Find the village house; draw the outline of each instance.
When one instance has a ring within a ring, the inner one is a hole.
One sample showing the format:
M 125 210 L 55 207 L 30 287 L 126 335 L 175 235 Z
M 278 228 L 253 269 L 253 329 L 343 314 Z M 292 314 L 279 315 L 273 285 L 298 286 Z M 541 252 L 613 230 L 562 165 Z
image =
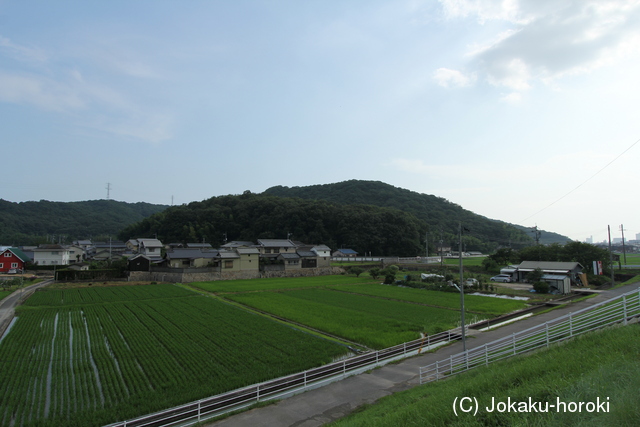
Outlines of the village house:
M 33 254 L 33 262 L 37 265 L 68 265 L 70 262 L 70 250 L 60 245 L 41 245 L 40 247 L 30 250 Z
M 165 257 L 167 267 L 176 268 L 201 268 L 213 266 L 215 261 L 219 258 L 219 252 L 216 250 L 203 250 L 200 248 L 176 248 L 166 252 Z
M 0 251 L 0 273 L 7 273 L 11 270 L 24 271 L 26 263 L 32 260 L 18 248 L 6 248 Z
M 297 248 L 295 243 L 288 239 L 258 239 L 258 244 L 257 246 L 261 254 L 270 254 L 291 253 L 295 253 Z
M 334 257 L 355 257 L 359 254 L 354 250 L 345 248 L 337 250 L 331 255 Z

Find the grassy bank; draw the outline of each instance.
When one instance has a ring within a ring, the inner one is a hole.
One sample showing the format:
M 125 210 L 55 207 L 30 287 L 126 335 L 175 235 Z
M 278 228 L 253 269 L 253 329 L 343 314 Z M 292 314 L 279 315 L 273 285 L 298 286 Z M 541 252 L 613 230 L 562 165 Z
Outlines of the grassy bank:
M 563 425 L 572 426 L 623 426 L 640 425 L 640 396 L 637 391 L 640 380 L 640 365 L 637 360 L 640 349 L 640 325 L 630 325 L 587 334 L 564 343 L 524 356 L 520 356 L 438 382 L 432 383 L 390 396 L 332 424 L 339 427 L 352 426 L 504 426 L 508 425 L 531 426 Z M 588 411 L 585 405 L 581 412 L 558 411 L 552 406 L 548 412 L 489 412 L 493 397 L 497 401 L 526 401 L 541 402 L 541 410 L 547 402 L 554 405 L 558 402 L 608 402 L 608 411 Z M 454 399 L 464 397 L 477 398 L 478 414 L 457 412 L 461 416 L 456 416 L 453 409 Z

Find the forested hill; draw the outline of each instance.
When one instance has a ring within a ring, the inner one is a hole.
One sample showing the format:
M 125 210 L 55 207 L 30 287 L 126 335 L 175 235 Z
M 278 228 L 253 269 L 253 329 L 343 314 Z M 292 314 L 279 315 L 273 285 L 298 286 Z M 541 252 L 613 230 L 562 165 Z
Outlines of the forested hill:
M 397 188 L 380 182 L 362 181 L 348 181 L 343 183 L 306 187 L 274 187 L 261 194 L 254 194 L 248 191 L 241 195 L 222 196 L 167 209 L 125 229 L 119 235 L 120 239 L 157 236 L 163 241 L 188 242 L 205 240 L 216 247 L 224 243 L 224 236 L 229 240 L 243 240 L 254 241 L 260 238 L 287 238 L 308 243 L 323 243 L 334 249 L 342 247 L 351 248 L 362 254 L 413 256 L 425 253 L 425 233 L 429 238 L 429 247 L 433 253 L 441 238 L 444 245 L 457 248 L 459 221 L 468 229 L 463 238 L 466 250 L 491 251 L 499 246 L 525 246 L 533 243 L 532 238 L 525 232 L 505 223 L 488 219 L 438 197 Z
M 97 238 L 116 234 L 125 227 L 153 214 L 164 210 L 168 206 L 145 203 L 129 203 L 110 200 L 99 200 L 75 202 L 53 202 L 44 200 L 15 203 L 0 199 L 0 245 L 23 245 L 43 243 L 53 238 L 57 241 L 62 236 L 62 241 L 68 243 L 76 239 Z
M 312 244 L 324 244 L 334 249 L 342 247 L 352 248 L 363 254 L 370 252 L 376 255 L 414 256 L 423 252 L 422 236 L 425 224 L 410 214 L 396 209 L 365 205 L 343 205 L 320 201 L 277 197 L 246 192 L 241 195 L 222 196 L 167 209 L 123 230 L 119 235 L 119 239 L 126 240 L 132 237 L 156 236 L 165 242 L 184 242 L 205 241 L 217 248 L 224 243 L 224 237 L 228 240 L 255 241 L 262 238 L 290 239 Z
M 296 197 L 305 199 L 322 200 L 342 204 L 364 204 L 394 208 L 412 214 L 424 223 L 429 235 L 430 246 L 433 248 L 440 239 L 441 233 L 445 245 L 452 245 L 457 249 L 457 237 L 459 222 L 470 231 L 464 238 L 467 244 L 467 250 L 482 250 L 487 251 L 499 245 L 516 247 L 532 243 L 532 234 L 507 223 L 490 219 L 474 213 L 444 199 L 433 195 L 423 194 L 395 187 L 385 183 L 374 181 L 351 180 L 333 184 L 292 187 L 277 186 L 267 189 L 263 194 L 285 197 Z

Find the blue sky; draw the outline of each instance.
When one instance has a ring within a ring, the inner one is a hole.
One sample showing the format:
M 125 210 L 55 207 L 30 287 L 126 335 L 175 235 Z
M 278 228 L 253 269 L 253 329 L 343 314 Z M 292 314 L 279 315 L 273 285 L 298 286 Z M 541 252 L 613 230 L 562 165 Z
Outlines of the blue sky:
M 608 224 L 617 238 L 622 223 L 631 239 L 639 232 L 640 132 L 640 1 L 445 0 L 437 1 L 111 1 L 107 2 L 0 0 L 0 137 L 4 161 L 0 198 L 15 202 L 34 200 L 74 201 L 106 198 L 108 182 L 113 200 L 180 204 L 243 191 L 261 192 L 274 185 L 301 186 L 354 179 L 379 180 L 401 188 L 442 197 L 489 218 L 557 232 L 577 240 L 605 238 Z

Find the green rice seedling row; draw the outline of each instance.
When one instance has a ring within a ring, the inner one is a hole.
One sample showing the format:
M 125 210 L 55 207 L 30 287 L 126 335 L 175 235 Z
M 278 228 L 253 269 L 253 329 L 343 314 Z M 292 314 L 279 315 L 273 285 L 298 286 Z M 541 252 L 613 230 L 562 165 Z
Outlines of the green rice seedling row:
M 202 282 L 197 282 L 191 283 L 191 285 L 209 292 L 219 293 L 226 292 L 241 292 L 291 289 L 313 287 L 321 287 L 330 285 L 364 283 L 370 283 L 374 280 L 366 274 L 361 277 L 338 275 L 332 275 L 330 276 L 323 276 L 288 278 L 273 278 L 241 280 Z
M 279 376 L 300 371 L 329 362 L 348 351 L 345 347 L 313 336 L 217 300 L 170 285 L 136 287 L 120 286 L 109 289 L 89 288 L 38 291 L 38 299 L 43 305 L 30 304 L 19 311 L 19 318 L 0 346 L 0 425 L 30 426 L 101 425 L 145 414 Z M 98 301 L 101 294 L 106 302 Z

